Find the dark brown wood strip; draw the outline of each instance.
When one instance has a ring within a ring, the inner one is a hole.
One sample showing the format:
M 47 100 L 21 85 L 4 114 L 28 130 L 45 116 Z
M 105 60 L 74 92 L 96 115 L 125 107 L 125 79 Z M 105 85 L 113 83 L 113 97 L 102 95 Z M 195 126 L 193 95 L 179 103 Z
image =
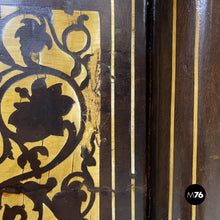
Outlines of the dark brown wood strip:
M 220 63 L 219 61 L 220 47 L 219 43 L 220 35 L 219 29 L 220 25 L 220 5 L 218 0 L 211 1 L 208 1 L 201 4 L 199 9 L 200 17 L 200 36 L 199 59 L 199 96 L 198 141 L 198 155 L 197 182 L 205 188 L 207 194 L 207 198 L 201 205 L 197 207 L 197 220 L 214 219 L 219 219 L 219 212 L 220 196 L 219 192 L 220 178 L 219 174 L 220 162 L 220 111 L 220 101 L 219 97 L 220 91 Z
M 145 220 L 147 212 L 142 210 L 146 210 L 146 173 L 143 169 L 143 167 L 146 167 L 146 138 L 147 134 L 146 125 L 146 104 L 148 105 L 146 98 L 146 92 L 147 84 L 146 77 L 147 79 L 146 70 L 146 11 L 147 7 L 146 5 L 146 1 L 136 1 L 135 9 L 135 31 L 136 29 L 135 38 L 135 74 L 135 106 L 139 106 L 135 108 L 135 162 L 136 171 L 135 180 L 135 212 L 137 220 Z
M 101 30 L 101 130 L 101 135 L 100 158 L 100 185 L 101 189 L 100 194 L 100 220 L 112 220 L 112 203 L 111 196 L 112 198 L 111 175 L 111 79 L 110 75 L 111 55 L 111 23 L 108 21 L 111 21 L 111 12 L 110 1 L 106 0 L 102 2 L 106 6 L 101 8 L 100 14 Z
M 131 94 L 130 96 L 131 90 L 130 91 L 131 81 L 131 0 L 115 0 L 115 47 L 116 45 L 115 54 L 115 124 L 116 140 L 115 144 L 116 150 L 115 154 L 116 156 L 116 171 L 115 175 L 116 183 L 116 219 L 131 219 L 131 151 L 130 131 L 131 115 Z
M 151 186 L 152 190 L 151 197 L 152 201 L 151 208 L 152 206 L 151 219 L 162 219 L 164 220 L 168 218 L 169 183 L 169 158 L 170 148 L 169 150 L 170 142 L 170 119 L 171 87 L 172 61 L 172 17 L 173 1 L 169 0 L 167 1 L 157 1 L 154 5 L 154 21 L 153 25 L 155 25 L 153 40 L 154 47 L 153 50 L 153 55 L 154 63 L 153 61 L 152 86 L 152 103 L 153 101 L 152 110 L 152 157 L 151 161 L 152 167 Z
M 177 6 L 177 33 L 176 37 L 177 41 L 176 56 L 176 92 L 175 119 L 174 158 L 174 180 L 173 203 L 173 219 L 191 219 L 191 205 L 187 203 L 184 197 L 185 190 L 192 182 L 192 170 L 193 136 L 193 104 L 194 84 L 193 86 L 194 78 L 194 64 L 195 32 L 195 11 L 196 9 L 195 2 L 189 0 L 185 1 L 178 1 Z

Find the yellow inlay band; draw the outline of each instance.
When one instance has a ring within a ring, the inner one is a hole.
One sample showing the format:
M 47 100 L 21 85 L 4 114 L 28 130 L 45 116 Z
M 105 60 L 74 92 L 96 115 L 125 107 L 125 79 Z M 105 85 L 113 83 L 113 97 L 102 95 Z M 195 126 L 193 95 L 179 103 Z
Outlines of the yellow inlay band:
M 169 199 L 168 218 L 170 220 L 172 220 L 172 213 L 173 193 L 173 182 L 174 162 L 174 130 L 175 110 L 175 91 L 176 71 L 176 33 L 177 13 L 177 0 L 173 0 L 173 21 L 172 40 L 172 79 L 171 98 L 171 105 L 170 132 L 170 161 L 169 180 Z
M 197 161 L 197 144 L 198 126 L 198 72 L 199 54 L 199 19 L 198 4 L 198 0 L 197 1 L 196 8 L 197 6 L 196 13 L 196 22 L 195 41 L 195 46 L 194 65 L 194 114 L 193 133 L 194 131 L 193 138 L 193 168 L 192 183 L 195 184 L 196 182 Z
M 132 0 L 132 21 L 131 40 L 131 173 L 134 174 L 135 174 L 135 0 Z
M 135 179 L 131 179 L 131 220 L 135 220 Z
M 114 7 L 115 5 L 114 0 L 111 0 L 111 44 L 112 42 L 111 49 L 111 154 L 112 162 L 111 166 L 112 172 L 112 220 L 115 220 L 115 12 Z
M 134 174 L 135 174 L 135 0 L 132 0 L 131 11 L 131 173 Z M 131 182 L 131 219 L 134 220 L 135 220 L 135 179 L 132 179 Z
M 193 157 L 192 176 L 192 184 L 196 184 L 197 176 L 197 151 L 198 131 L 198 77 L 199 53 L 199 15 L 198 4 L 198 0 L 196 0 L 196 17 L 195 44 L 194 66 L 194 111 L 193 129 Z M 196 206 L 192 206 L 192 220 L 195 220 L 196 218 Z

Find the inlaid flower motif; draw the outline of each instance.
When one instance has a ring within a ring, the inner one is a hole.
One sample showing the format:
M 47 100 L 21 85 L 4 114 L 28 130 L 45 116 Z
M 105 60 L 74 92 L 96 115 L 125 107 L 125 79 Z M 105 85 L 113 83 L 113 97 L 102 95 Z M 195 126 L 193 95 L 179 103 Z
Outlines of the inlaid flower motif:
M 66 188 L 68 189 L 63 190 L 55 195 L 52 200 L 51 205 L 51 207 L 54 212 L 55 216 L 59 219 L 65 220 L 69 220 L 70 218 L 69 217 L 74 215 L 74 219 L 81 220 L 85 220 L 81 212 L 81 208 L 82 202 L 85 202 L 87 198 L 87 195 L 82 189 L 83 184 L 82 183 L 78 181 L 74 181 Z
M 31 88 L 32 94 L 31 96 L 26 88 L 21 88 L 17 87 L 14 91 L 18 92 L 21 98 L 28 98 L 30 102 L 18 102 L 14 104 L 14 105 L 17 110 L 11 114 L 8 122 L 16 127 L 16 133 L 24 143 L 27 142 L 33 142 L 45 139 L 47 137 L 50 135 L 63 136 L 63 120 L 62 116 L 68 114 L 74 104 L 74 100 L 70 97 L 62 94 L 62 84 L 60 83 L 53 85 L 48 88 L 45 81 L 45 78 L 39 78 L 33 82 Z

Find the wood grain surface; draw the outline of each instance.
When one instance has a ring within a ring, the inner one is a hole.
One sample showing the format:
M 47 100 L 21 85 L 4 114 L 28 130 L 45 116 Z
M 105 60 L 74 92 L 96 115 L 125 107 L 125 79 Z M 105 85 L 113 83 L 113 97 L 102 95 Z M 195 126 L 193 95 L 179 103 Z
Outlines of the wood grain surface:
M 151 55 L 153 58 L 150 63 L 152 66 L 152 82 L 151 133 L 151 151 L 152 155 L 151 166 L 151 191 L 150 195 L 153 201 L 151 205 L 152 209 L 151 215 L 151 219 L 198 219 L 219 219 L 218 209 L 219 199 L 218 193 L 219 187 L 219 176 L 218 172 L 219 162 L 219 117 L 218 110 L 220 106 L 218 102 L 219 82 L 219 63 L 218 59 L 219 47 L 218 41 L 220 40 L 219 29 L 220 4 L 218 0 L 210 1 L 201 0 L 189 1 L 170 0 L 166 1 L 155 1 L 152 7 L 153 15 L 153 36 L 151 37 L 153 48 Z M 187 187 L 195 183 L 200 184 L 205 188 L 207 196 L 205 200 L 201 205 L 195 206 L 190 205 L 185 199 L 184 194 Z

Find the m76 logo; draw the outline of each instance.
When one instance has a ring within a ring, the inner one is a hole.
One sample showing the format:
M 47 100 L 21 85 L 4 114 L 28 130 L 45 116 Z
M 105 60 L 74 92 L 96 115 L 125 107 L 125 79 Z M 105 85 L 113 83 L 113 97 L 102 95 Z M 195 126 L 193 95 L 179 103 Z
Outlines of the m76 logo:
M 193 205 L 198 205 L 202 203 L 205 199 L 206 195 L 205 189 L 201 186 L 197 184 L 193 184 L 188 187 L 187 188 L 185 192 L 185 198 L 187 201 L 188 202 Z
M 187 198 L 203 198 L 204 196 L 203 192 L 190 192 L 192 193 L 188 192 L 187 194 Z

